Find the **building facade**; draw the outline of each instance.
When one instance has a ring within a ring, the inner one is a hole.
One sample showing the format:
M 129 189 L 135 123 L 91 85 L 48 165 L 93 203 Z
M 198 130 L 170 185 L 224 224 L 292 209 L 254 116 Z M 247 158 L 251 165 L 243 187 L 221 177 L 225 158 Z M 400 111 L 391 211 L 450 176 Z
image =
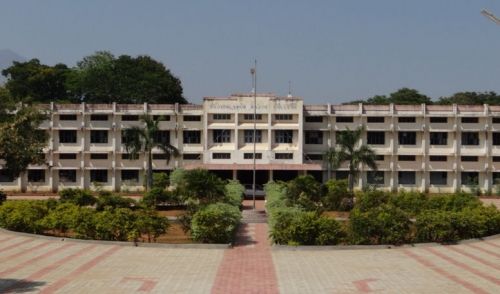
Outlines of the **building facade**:
M 443 193 L 474 189 L 493 191 L 500 176 L 500 106 L 475 105 L 304 105 L 300 98 L 258 94 L 254 117 L 254 97 L 250 94 L 236 94 L 229 97 L 206 97 L 201 105 L 166 105 L 148 104 L 132 105 L 110 104 L 54 104 L 41 106 L 50 113 L 51 119 L 40 126 L 50 134 L 49 144 L 45 150 L 47 165 L 30 166 L 27 172 L 17 179 L 8 178 L 0 169 L 0 190 L 53 191 L 69 187 L 92 188 L 96 185 L 109 190 L 136 191 L 143 187 L 146 164 L 144 154 L 135 159 L 127 153 L 123 144 L 123 130 L 133 126 L 141 126 L 140 116 L 146 113 L 160 118 L 158 137 L 179 149 L 181 155 L 167 162 L 160 150 L 153 150 L 153 168 L 155 172 L 169 172 L 175 168 L 207 168 L 225 178 L 239 179 L 244 184 L 252 184 L 254 139 L 256 152 L 257 185 L 263 184 L 270 180 L 288 180 L 302 174 L 310 174 L 322 181 L 332 178 L 347 178 L 347 164 L 332 172 L 323 161 L 322 156 L 329 148 L 334 147 L 338 132 L 363 126 L 365 130 L 359 144 L 367 144 L 376 151 L 378 170 L 374 171 L 360 165 L 361 174 L 355 185 L 358 189 L 370 185 L 393 191 L 403 189 Z

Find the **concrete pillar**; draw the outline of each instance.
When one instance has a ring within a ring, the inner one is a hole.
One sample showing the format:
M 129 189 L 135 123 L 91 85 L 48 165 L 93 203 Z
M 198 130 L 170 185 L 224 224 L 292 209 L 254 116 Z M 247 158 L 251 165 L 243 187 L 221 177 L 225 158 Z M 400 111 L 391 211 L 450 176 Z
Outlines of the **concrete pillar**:
M 232 173 L 232 178 L 233 180 L 237 180 L 237 170 L 233 170 Z
M 269 181 L 273 181 L 274 180 L 273 175 L 273 170 L 269 170 Z

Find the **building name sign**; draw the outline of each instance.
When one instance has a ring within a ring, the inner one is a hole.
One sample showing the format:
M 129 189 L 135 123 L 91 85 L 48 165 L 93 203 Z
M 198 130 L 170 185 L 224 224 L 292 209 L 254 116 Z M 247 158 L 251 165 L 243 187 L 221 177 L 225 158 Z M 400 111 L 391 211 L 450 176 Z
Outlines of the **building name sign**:
M 228 111 L 249 112 L 254 112 L 254 104 L 244 103 L 225 103 L 211 102 L 208 106 L 208 110 L 219 111 Z M 270 104 L 256 104 L 256 110 L 260 112 L 268 112 L 271 106 L 271 111 L 296 111 L 300 110 L 298 102 L 277 102 Z

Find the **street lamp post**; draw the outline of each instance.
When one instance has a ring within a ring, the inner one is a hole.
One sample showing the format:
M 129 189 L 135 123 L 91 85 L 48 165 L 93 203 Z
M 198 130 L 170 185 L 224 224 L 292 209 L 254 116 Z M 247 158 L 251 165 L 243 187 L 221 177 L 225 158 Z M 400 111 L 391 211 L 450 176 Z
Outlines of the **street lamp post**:
M 254 66 L 251 70 L 253 86 L 254 109 L 253 120 L 254 124 L 253 125 L 253 173 L 252 190 L 253 208 L 255 211 L 256 207 L 256 112 L 257 82 L 257 60 L 255 60 Z

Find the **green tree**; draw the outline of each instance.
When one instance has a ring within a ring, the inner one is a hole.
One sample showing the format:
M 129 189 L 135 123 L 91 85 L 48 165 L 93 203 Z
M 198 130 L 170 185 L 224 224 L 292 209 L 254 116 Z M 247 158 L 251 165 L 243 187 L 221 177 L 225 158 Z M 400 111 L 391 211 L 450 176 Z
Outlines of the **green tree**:
M 141 152 L 145 152 L 147 161 L 146 180 L 146 189 L 150 190 L 153 185 L 152 154 L 153 149 L 157 149 L 163 152 L 166 156 L 167 163 L 169 162 L 172 156 L 177 157 L 179 154 L 178 150 L 168 142 L 167 142 L 160 136 L 160 130 L 158 126 L 159 120 L 154 118 L 150 115 L 145 115 L 140 118 L 145 127 L 132 127 L 128 129 L 125 129 L 124 134 L 126 151 L 132 155 L 130 156 L 136 156 Z
M 225 196 L 225 182 L 216 175 L 204 169 L 194 169 L 185 172 L 185 180 L 182 193 L 191 202 L 204 205 L 213 203 L 223 201 Z
M 390 94 L 389 99 L 391 103 L 398 104 L 432 104 L 432 102 L 431 98 L 427 96 L 422 94 L 418 91 L 414 89 L 404 88 L 402 88 L 398 90 L 397 91 Z
M 8 89 L 2 86 L 0 86 L 0 123 L 4 122 L 6 121 L 12 117 L 9 113 L 11 111 L 15 108 L 15 105 L 13 100 Z
M 491 91 L 489 92 L 459 92 L 452 95 L 453 96 L 439 98 L 438 104 L 458 104 L 479 105 L 485 104 L 496 105 L 500 105 L 500 96 L 495 92 Z
M 339 132 L 337 136 L 337 145 L 334 147 L 329 149 L 325 154 L 325 158 L 333 170 L 338 169 L 343 162 L 348 162 L 349 174 L 348 181 L 349 191 L 353 191 L 354 186 L 354 182 L 359 173 L 359 165 L 364 164 L 376 171 L 377 167 L 375 159 L 375 153 L 369 146 L 365 145 L 357 146 L 361 138 L 364 128 L 361 127 L 355 130 L 348 130 Z

